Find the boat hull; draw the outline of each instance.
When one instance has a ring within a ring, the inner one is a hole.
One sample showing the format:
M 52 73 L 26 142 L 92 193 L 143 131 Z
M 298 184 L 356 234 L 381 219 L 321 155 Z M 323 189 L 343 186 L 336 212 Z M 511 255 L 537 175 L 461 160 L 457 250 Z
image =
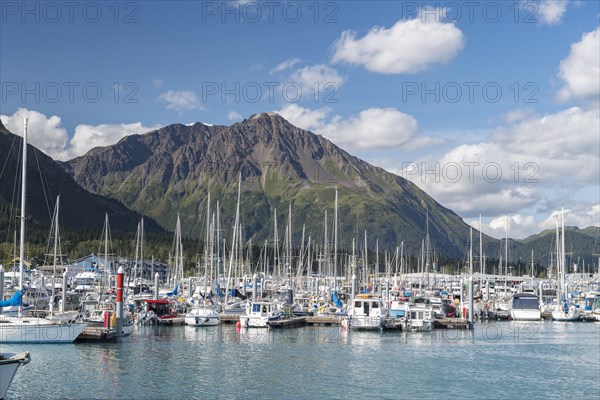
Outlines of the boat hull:
M 86 326 L 86 323 L 57 323 L 42 319 L 30 318 L 14 319 L 8 318 L 0 321 L 0 343 L 73 343 Z
M 29 362 L 30 360 L 30 356 L 28 352 L 18 354 L 6 353 L 0 353 L 0 399 L 4 399 L 12 381 L 17 371 L 20 366 Z
M 185 316 L 185 324 L 189 326 L 215 326 L 219 324 L 219 315 L 215 311 L 209 310 L 200 309 L 198 310 L 193 310 Z
M 349 316 L 342 321 L 343 326 L 353 330 L 378 330 L 382 328 L 383 319 L 379 317 Z
M 556 310 L 552 312 L 552 318 L 554 321 L 563 322 L 573 322 L 578 321 L 580 320 L 580 316 L 579 312 L 574 312 L 564 313 L 564 311 L 560 311 Z
M 541 311 L 538 309 L 520 309 L 518 310 L 511 310 L 511 316 L 512 320 L 517 321 L 541 321 Z

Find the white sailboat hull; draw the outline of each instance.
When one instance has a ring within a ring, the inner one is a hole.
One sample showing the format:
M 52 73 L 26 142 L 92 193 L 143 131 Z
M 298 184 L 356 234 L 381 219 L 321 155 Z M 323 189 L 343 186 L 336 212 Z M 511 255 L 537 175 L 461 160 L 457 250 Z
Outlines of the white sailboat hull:
M 562 310 L 555 310 L 553 311 L 552 312 L 552 317 L 554 321 L 564 322 L 568 322 L 579 321 L 580 319 L 580 315 L 578 311 L 571 311 L 570 309 L 568 313 L 566 313 Z
M 9 387 L 17 371 L 20 366 L 29 362 L 31 360 L 28 352 L 18 354 L 8 353 L 0 353 L 0 400 L 5 398 Z
M 219 324 L 219 318 L 218 313 L 212 310 L 197 309 L 193 310 L 185 316 L 185 324 L 189 326 L 215 326 Z
M 541 311 L 538 309 L 514 309 L 510 311 L 512 320 L 517 321 L 541 321 Z
M 2 318 L 0 321 L 0 343 L 72 343 L 81 333 L 87 324 L 83 323 L 59 323 L 39 318 Z

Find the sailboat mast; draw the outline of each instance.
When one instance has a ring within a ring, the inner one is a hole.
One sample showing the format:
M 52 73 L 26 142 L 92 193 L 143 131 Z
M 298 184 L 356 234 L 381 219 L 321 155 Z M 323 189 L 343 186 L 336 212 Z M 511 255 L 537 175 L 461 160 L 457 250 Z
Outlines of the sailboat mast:
M 483 277 L 484 269 L 483 265 L 484 261 L 483 255 L 483 251 L 482 230 L 482 224 L 481 213 L 479 216 L 479 245 L 480 265 L 480 291 L 483 283 Z
M 24 253 L 25 231 L 25 223 L 26 201 L 26 178 L 27 156 L 27 138 L 28 120 L 25 116 L 24 120 L 23 141 L 22 164 L 22 184 L 21 207 L 21 215 L 20 238 L 19 263 L 19 290 L 23 290 L 23 269 Z
M 473 322 L 474 313 L 473 284 L 473 229 L 474 228 L 470 227 L 470 236 L 469 259 L 469 272 L 468 285 L 469 295 L 468 293 L 469 299 L 469 318 L 468 318 L 470 326 Z
M 108 213 L 105 213 L 105 217 L 104 246 L 104 254 L 105 258 L 104 267 L 104 274 L 108 274 L 108 280 L 109 278 L 108 286 L 111 286 L 110 279 L 112 275 L 112 271 L 109 271 L 108 264 Z
M 338 193 L 336 189 L 335 194 L 335 198 L 334 221 L 334 291 L 337 290 L 337 252 L 338 230 Z
M 566 300 L 567 294 L 565 288 L 566 261 L 565 252 L 565 239 L 564 216 L 564 208 L 561 208 L 561 257 L 560 255 L 562 268 L 561 273 L 561 288 Z
M 207 198 L 207 205 L 206 226 L 205 247 L 204 270 L 204 291 L 206 297 L 207 295 L 208 288 L 207 281 L 208 260 L 209 254 L 210 230 L 210 191 Z M 212 268 L 212 261 L 211 266 Z
M 51 297 L 50 306 L 49 306 L 51 314 L 53 314 L 53 308 L 55 292 L 56 269 L 57 263 L 58 241 L 59 230 L 58 228 L 59 216 L 59 212 L 60 194 L 57 198 L 56 208 L 55 212 L 54 229 L 54 242 L 53 265 L 52 286 Z

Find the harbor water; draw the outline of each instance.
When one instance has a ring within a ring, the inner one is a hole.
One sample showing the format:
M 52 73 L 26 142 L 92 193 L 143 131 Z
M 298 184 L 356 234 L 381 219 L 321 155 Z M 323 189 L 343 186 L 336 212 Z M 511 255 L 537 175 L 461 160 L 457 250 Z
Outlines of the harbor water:
M 25 345 L 2 345 L 2 351 L 11 352 L 30 351 L 33 361 L 19 370 L 8 393 L 8 399 L 179 399 L 197 398 L 234 399 L 347 399 L 370 398 L 384 399 L 411 398 L 511 399 L 524 398 L 555 399 L 598 399 L 600 395 L 600 323 L 572 323 L 538 322 L 534 323 L 490 322 L 475 325 L 474 331 L 442 330 L 426 333 L 376 332 L 346 331 L 339 327 L 309 327 L 281 330 L 239 329 L 232 325 L 200 328 L 187 327 L 143 326 L 121 343 L 92 343 Z

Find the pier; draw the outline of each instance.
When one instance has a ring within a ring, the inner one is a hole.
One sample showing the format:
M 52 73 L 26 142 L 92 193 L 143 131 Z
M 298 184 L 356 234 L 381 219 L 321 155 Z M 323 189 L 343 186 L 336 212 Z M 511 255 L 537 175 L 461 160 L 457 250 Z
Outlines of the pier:
M 341 316 L 308 316 L 304 317 L 306 321 L 306 324 L 314 326 L 333 326 L 341 324 Z
M 303 327 L 306 323 L 306 317 L 292 317 L 290 318 L 286 318 L 273 321 L 269 322 L 269 327 L 275 329 L 293 328 L 298 327 Z
M 80 335 L 77 337 L 76 342 L 113 342 L 117 341 L 117 328 L 107 328 L 96 326 L 86 326 Z
M 238 320 L 239 322 L 239 314 L 228 314 L 222 313 L 220 314 L 219 315 L 219 322 L 223 324 L 235 324 Z
M 469 321 L 465 319 L 446 318 L 442 319 L 436 319 L 433 323 L 433 329 L 462 329 L 466 330 L 468 327 Z

